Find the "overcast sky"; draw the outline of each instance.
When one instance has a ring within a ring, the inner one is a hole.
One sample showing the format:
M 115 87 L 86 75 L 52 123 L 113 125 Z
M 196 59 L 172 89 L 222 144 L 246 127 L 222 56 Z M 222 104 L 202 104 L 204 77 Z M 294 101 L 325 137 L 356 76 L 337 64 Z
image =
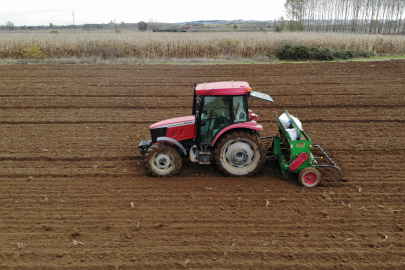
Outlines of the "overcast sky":
M 28 25 L 26 26 L 48 25 L 52 23 L 55 25 L 68 25 L 73 23 L 72 11 L 74 13 L 75 25 L 90 23 L 107 23 L 110 21 L 133 23 L 141 21 L 153 21 L 173 23 L 178 22 L 205 20 L 235 20 L 239 19 L 248 20 L 271 20 L 284 16 L 284 0 L 250 0 L 246 1 L 240 0 L 205 0 L 201 1 L 183 0 L 142 0 L 124 1 L 118 0 L 106 1 L 68 0 L 70 1 L 40 0 L 35 1 L 31 0 L 11 1 L 1 0 L 0 11 L 0 25 L 4 25 L 9 21 L 13 22 L 15 26 Z

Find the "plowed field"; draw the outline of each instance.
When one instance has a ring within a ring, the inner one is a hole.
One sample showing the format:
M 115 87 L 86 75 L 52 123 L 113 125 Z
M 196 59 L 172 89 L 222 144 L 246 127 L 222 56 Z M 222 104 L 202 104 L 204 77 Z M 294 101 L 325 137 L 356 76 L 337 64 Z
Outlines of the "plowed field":
M 255 65 L 44 65 L 0 66 L 0 269 L 221 269 L 405 269 L 404 205 L 405 201 L 404 165 L 405 157 L 405 60 L 380 62 L 349 62 Z M 184 160 L 180 174 L 167 180 L 148 177 L 137 147 L 140 140 L 149 139 L 149 126 L 159 120 L 191 114 L 192 82 L 247 80 L 254 90 L 270 94 L 275 100 L 274 104 L 255 101 L 252 106 L 254 112 L 260 111 L 258 122 L 264 126 L 263 137 L 277 134 L 274 112 L 280 114 L 286 109 L 301 120 L 305 130 L 314 143 L 320 144 L 341 167 L 348 182 L 341 182 L 332 169 L 321 170 L 322 184 L 313 189 L 303 188 L 294 177 L 284 178 L 276 164 L 269 161 L 257 176 L 246 178 L 223 177 L 215 166 L 203 166 Z

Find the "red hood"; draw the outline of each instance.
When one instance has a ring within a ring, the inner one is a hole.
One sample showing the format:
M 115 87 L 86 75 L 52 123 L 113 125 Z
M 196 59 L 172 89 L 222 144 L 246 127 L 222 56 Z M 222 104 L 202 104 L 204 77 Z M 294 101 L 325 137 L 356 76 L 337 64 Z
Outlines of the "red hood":
M 190 125 L 194 124 L 195 120 L 195 116 L 184 116 L 186 117 L 181 117 L 164 120 L 153 124 L 150 127 L 150 129 L 157 128 L 171 127 L 178 126 L 186 125 Z

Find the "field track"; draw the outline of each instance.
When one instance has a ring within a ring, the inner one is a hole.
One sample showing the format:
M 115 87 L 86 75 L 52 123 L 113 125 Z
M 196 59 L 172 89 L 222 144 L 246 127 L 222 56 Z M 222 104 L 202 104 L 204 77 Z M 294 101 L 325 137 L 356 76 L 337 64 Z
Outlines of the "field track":
M 405 61 L 392 60 L 383 62 L 350 62 L 256 65 L 40 65 L 0 66 L 0 269 L 235 269 L 405 269 L 404 207 L 405 203 L 404 165 L 405 161 Z M 148 126 L 162 119 L 191 115 L 193 80 L 198 83 L 228 80 L 247 80 L 254 90 L 270 94 L 276 102 L 269 104 L 255 101 L 252 106 L 254 113 L 260 110 L 259 121 L 264 127 L 263 136 L 277 134 L 274 112 L 280 114 L 286 109 L 301 120 L 306 131 L 314 143 L 319 143 L 343 169 L 347 182 L 341 182 L 331 169 L 322 170 L 322 185 L 312 189 L 302 188 L 294 177 L 283 178 L 276 164 L 267 161 L 259 175 L 248 178 L 231 178 L 222 176 L 216 167 L 193 164 L 186 159 L 178 176 L 168 179 L 159 179 L 148 176 L 137 148 L 139 141 L 150 137 Z

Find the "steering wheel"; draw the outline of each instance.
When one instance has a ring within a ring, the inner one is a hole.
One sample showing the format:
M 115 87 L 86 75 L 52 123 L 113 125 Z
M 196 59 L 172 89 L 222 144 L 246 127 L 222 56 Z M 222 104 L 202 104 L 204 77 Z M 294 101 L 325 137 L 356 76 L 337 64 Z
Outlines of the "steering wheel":
M 218 117 L 218 113 L 213 109 L 209 110 L 209 112 L 210 118 L 214 118 L 213 117 L 217 118 Z

